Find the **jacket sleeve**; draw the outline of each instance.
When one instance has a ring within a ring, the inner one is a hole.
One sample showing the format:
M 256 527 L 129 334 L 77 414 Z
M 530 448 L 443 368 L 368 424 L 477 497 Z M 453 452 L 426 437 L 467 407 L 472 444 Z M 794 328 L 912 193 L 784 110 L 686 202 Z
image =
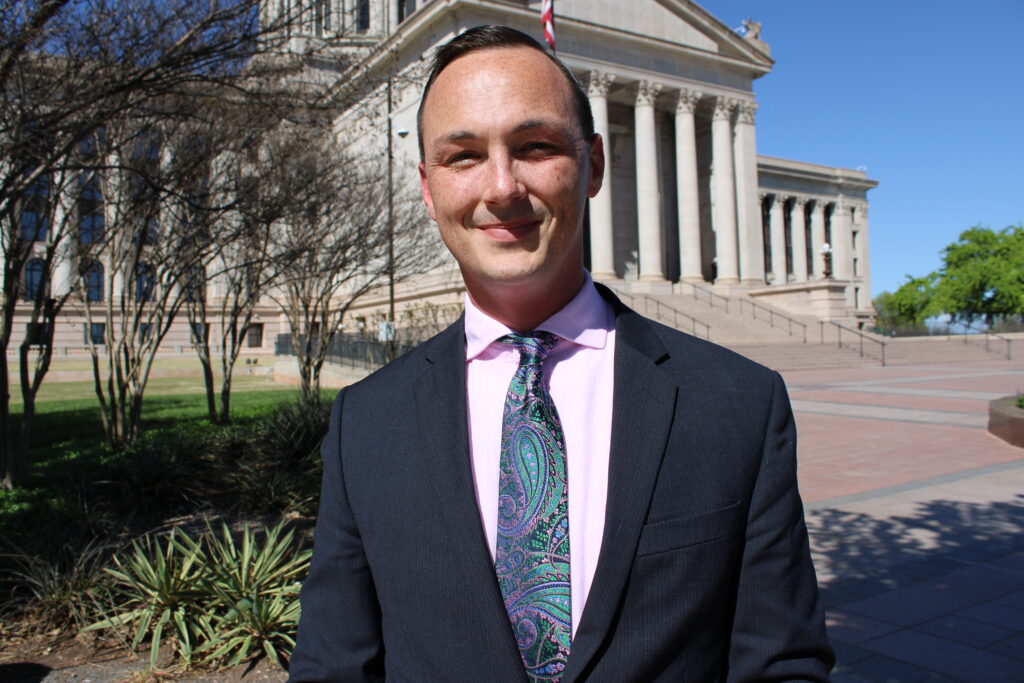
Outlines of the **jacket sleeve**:
M 381 614 L 373 580 L 361 539 L 347 496 L 341 452 L 342 411 L 346 393 L 342 391 L 333 405 L 329 431 L 322 444 L 323 476 L 319 511 L 315 529 L 313 557 L 309 573 L 301 590 L 301 613 L 296 646 L 289 667 L 289 683 L 331 682 L 335 683 L 384 681 L 384 650 L 381 629 Z
M 823 608 L 820 601 L 796 477 L 796 431 L 792 411 L 782 378 L 774 372 L 771 403 L 763 438 L 762 459 L 749 506 L 745 544 L 740 572 L 729 659 L 729 681 L 827 681 L 835 659 L 825 633 Z

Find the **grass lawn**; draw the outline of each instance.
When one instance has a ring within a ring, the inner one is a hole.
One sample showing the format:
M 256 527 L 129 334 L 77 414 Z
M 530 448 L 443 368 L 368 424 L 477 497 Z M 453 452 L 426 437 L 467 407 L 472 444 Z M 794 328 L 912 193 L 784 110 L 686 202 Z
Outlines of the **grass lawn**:
M 103 513 L 89 507 L 98 496 L 109 502 L 110 497 L 100 490 L 123 491 L 117 495 L 145 495 L 142 484 L 160 486 L 163 469 L 174 466 L 164 454 L 189 448 L 190 435 L 206 435 L 223 428 L 209 425 L 201 377 L 186 378 L 155 378 L 148 383 L 143 405 L 143 431 L 146 442 L 156 444 L 128 454 L 112 452 L 106 444 L 101 423 L 99 406 L 90 383 L 73 382 L 44 384 L 43 399 L 37 404 L 27 486 L 15 491 L 0 491 L 0 545 L 14 544 L 22 548 L 75 531 L 67 527 L 93 524 L 90 515 Z M 277 405 L 298 400 L 298 388 L 270 382 L 266 377 L 240 377 L 232 394 L 232 417 L 235 425 L 247 425 L 274 412 Z M 21 405 L 11 406 L 16 430 Z M 323 391 L 325 401 L 331 401 L 336 390 Z M 76 531 L 77 535 L 88 534 L 87 528 Z

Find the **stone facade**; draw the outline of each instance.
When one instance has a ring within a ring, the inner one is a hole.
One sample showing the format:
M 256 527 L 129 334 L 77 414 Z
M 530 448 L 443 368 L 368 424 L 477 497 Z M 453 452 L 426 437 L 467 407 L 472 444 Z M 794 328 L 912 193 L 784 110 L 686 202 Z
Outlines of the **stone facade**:
M 683 0 L 560 0 L 555 9 L 558 56 L 575 72 L 590 98 L 596 129 L 605 140 L 607 164 L 604 187 L 588 206 L 585 260 L 595 278 L 634 292 L 669 292 L 697 284 L 733 295 L 754 297 L 793 313 L 862 323 L 874 315 L 871 306 L 867 192 L 878 184 L 860 171 L 757 155 L 755 80 L 775 67 L 757 24 L 742 37 L 694 3 Z M 265 0 L 260 17 L 266 26 L 283 17 L 299 17 L 280 44 L 287 57 L 306 65 L 296 79 L 324 85 L 367 74 L 393 85 L 370 93 L 360 112 L 338 111 L 334 126 L 337 136 L 360 135 L 364 145 L 393 160 L 397 187 L 417 187 L 418 144 L 415 117 L 431 49 L 470 27 L 482 24 L 508 24 L 541 39 L 540 0 Z M 400 307 L 431 300 L 448 307 L 458 302 L 460 282 L 453 264 L 399 288 Z M 275 335 L 287 331 L 283 318 L 269 302 L 259 308 L 259 332 L 252 333 L 252 350 L 271 352 Z M 56 335 L 58 347 L 83 350 L 85 327 L 72 306 Z M 189 326 L 184 322 L 164 340 L 170 350 L 185 350 L 190 344 Z M 382 305 L 383 295 L 367 297 L 352 313 L 361 316 Z M 828 243 L 832 251 L 833 277 L 825 283 L 823 248 Z M 390 118 L 391 125 L 367 124 L 366 110 L 377 111 L 376 122 Z M 21 331 L 16 319 L 14 346 Z

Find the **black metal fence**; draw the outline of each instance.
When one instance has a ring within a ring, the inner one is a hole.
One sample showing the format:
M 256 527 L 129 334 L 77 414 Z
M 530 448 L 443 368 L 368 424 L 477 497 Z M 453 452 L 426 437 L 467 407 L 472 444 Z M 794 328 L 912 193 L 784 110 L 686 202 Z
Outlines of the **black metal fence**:
M 406 353 L 420 343 L 421 340 L 395 340 L 394 344 L 358 334 L 337 334 L 328 345 L 326 356 L 328 361 L 347 367 L 358 368 L 375 369 Z M 290 334 L 278 334 L 275 343 L 275 355 L 296 355 Z

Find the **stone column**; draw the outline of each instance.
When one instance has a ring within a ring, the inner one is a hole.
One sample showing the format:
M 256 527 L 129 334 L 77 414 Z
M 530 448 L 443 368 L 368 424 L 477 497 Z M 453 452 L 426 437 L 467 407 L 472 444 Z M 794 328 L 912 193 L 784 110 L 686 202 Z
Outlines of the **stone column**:
M 755 114 L 758 106 L 756 102 L 741 100 L 737 102 L 737 116 L 735 132 L 735 149 L 736 199 L 739 240 L 739 267 L 742 281 L 749 285 L 763 284 L 765 266 L 763 259 L 760 204 L 759 206 L 756 149 Z
M 865 299 L 868 303 L 862 308 L 870 308 L 871 279 L 870 274 L 868 218 L 868 207 L 866 204 L 858 207 L 858 212 L 860 216 L 860 225 L 858 245 L 858 255 L 860 266 L 861 290 Z
M 787 197 L 777 194 L 772 199 L 769 216 L 769 234 L 771 246 L 771 270 L 773 277 L 773 284 L 785 284 L 787 280 L 785 241 L 784 206 Z
M 732 100 L 720 96 L 716 98 L 712 124 L 712 160 L 713 220 L 715 235 L 717 273 L 716 284 L 735 284 L 739 282 L 736 213 L 736 191 L 733 161 L 733 148 L 731 115 L 734 105 Z
M 821 249 L 825 243 L 825 201 L 818 199 L 814 201 L 811 216 L 812 260 L 813 275 L 815 279 L 824 279 L 824 259 L 821 253 Z
M 55 188 L 51 191 L 57 194 L 48 242 L 52 242 L 57 232 L 63 229 L 66 233 L 55 247 L 52 279 L 50 283 L 51 296 L 58 297 L 69 293 L 75 288 L 77 279 L 74 270 L 74 254 L 79 238 L 79 228 L 76 218 L 76 209 L 77 191 L 71 191 L 67 188 L 74 187 L 80 189 L 76 179 L 69 181 L 62 177 L 56 182 L 65 190 L 59 191 Z
M 852 276 L 852 237 L 849 214 L 850 204 L 841 198 L 836 203 L 831 222 L 832 231 L 833 269 L 835 278 L 841 280 L 849 280 Z
M 638 84 L 635 113 L 637 204 L 640 280 L 664 280 L 662 237 L 662 222 L 659 191 L 659 175 L 654 102 L 662 87 L 659 83 L 642 81 Z
M 615 278 L 614 261 L 613 215 L 612 196 L 612 155 L 607 106 L 607 92 L 616 75 L 594 70 L 589 73 L 588 95 L 594 118 L 595 132 L 601 135 L 604 144 L 605 166 L 602 188 L 596 196 L 590 200 L 590 246 L 592 275 L 596 278 Z
M 809 199 L 795 196 L 791 214 L 791 240 L 793 255 L 794 282 L 804 282 L 808 280 L 807 270 L 805 205 Z
M 676 163 L 679 243 L 681 254 L 681 279 L 685 282 L 703 282 L 700 225 L 697 158 L 695 132 L 694 111 L 702 96 L 700 92 L 690 90 L 683 88 L 678 95 L 675 117 Z

